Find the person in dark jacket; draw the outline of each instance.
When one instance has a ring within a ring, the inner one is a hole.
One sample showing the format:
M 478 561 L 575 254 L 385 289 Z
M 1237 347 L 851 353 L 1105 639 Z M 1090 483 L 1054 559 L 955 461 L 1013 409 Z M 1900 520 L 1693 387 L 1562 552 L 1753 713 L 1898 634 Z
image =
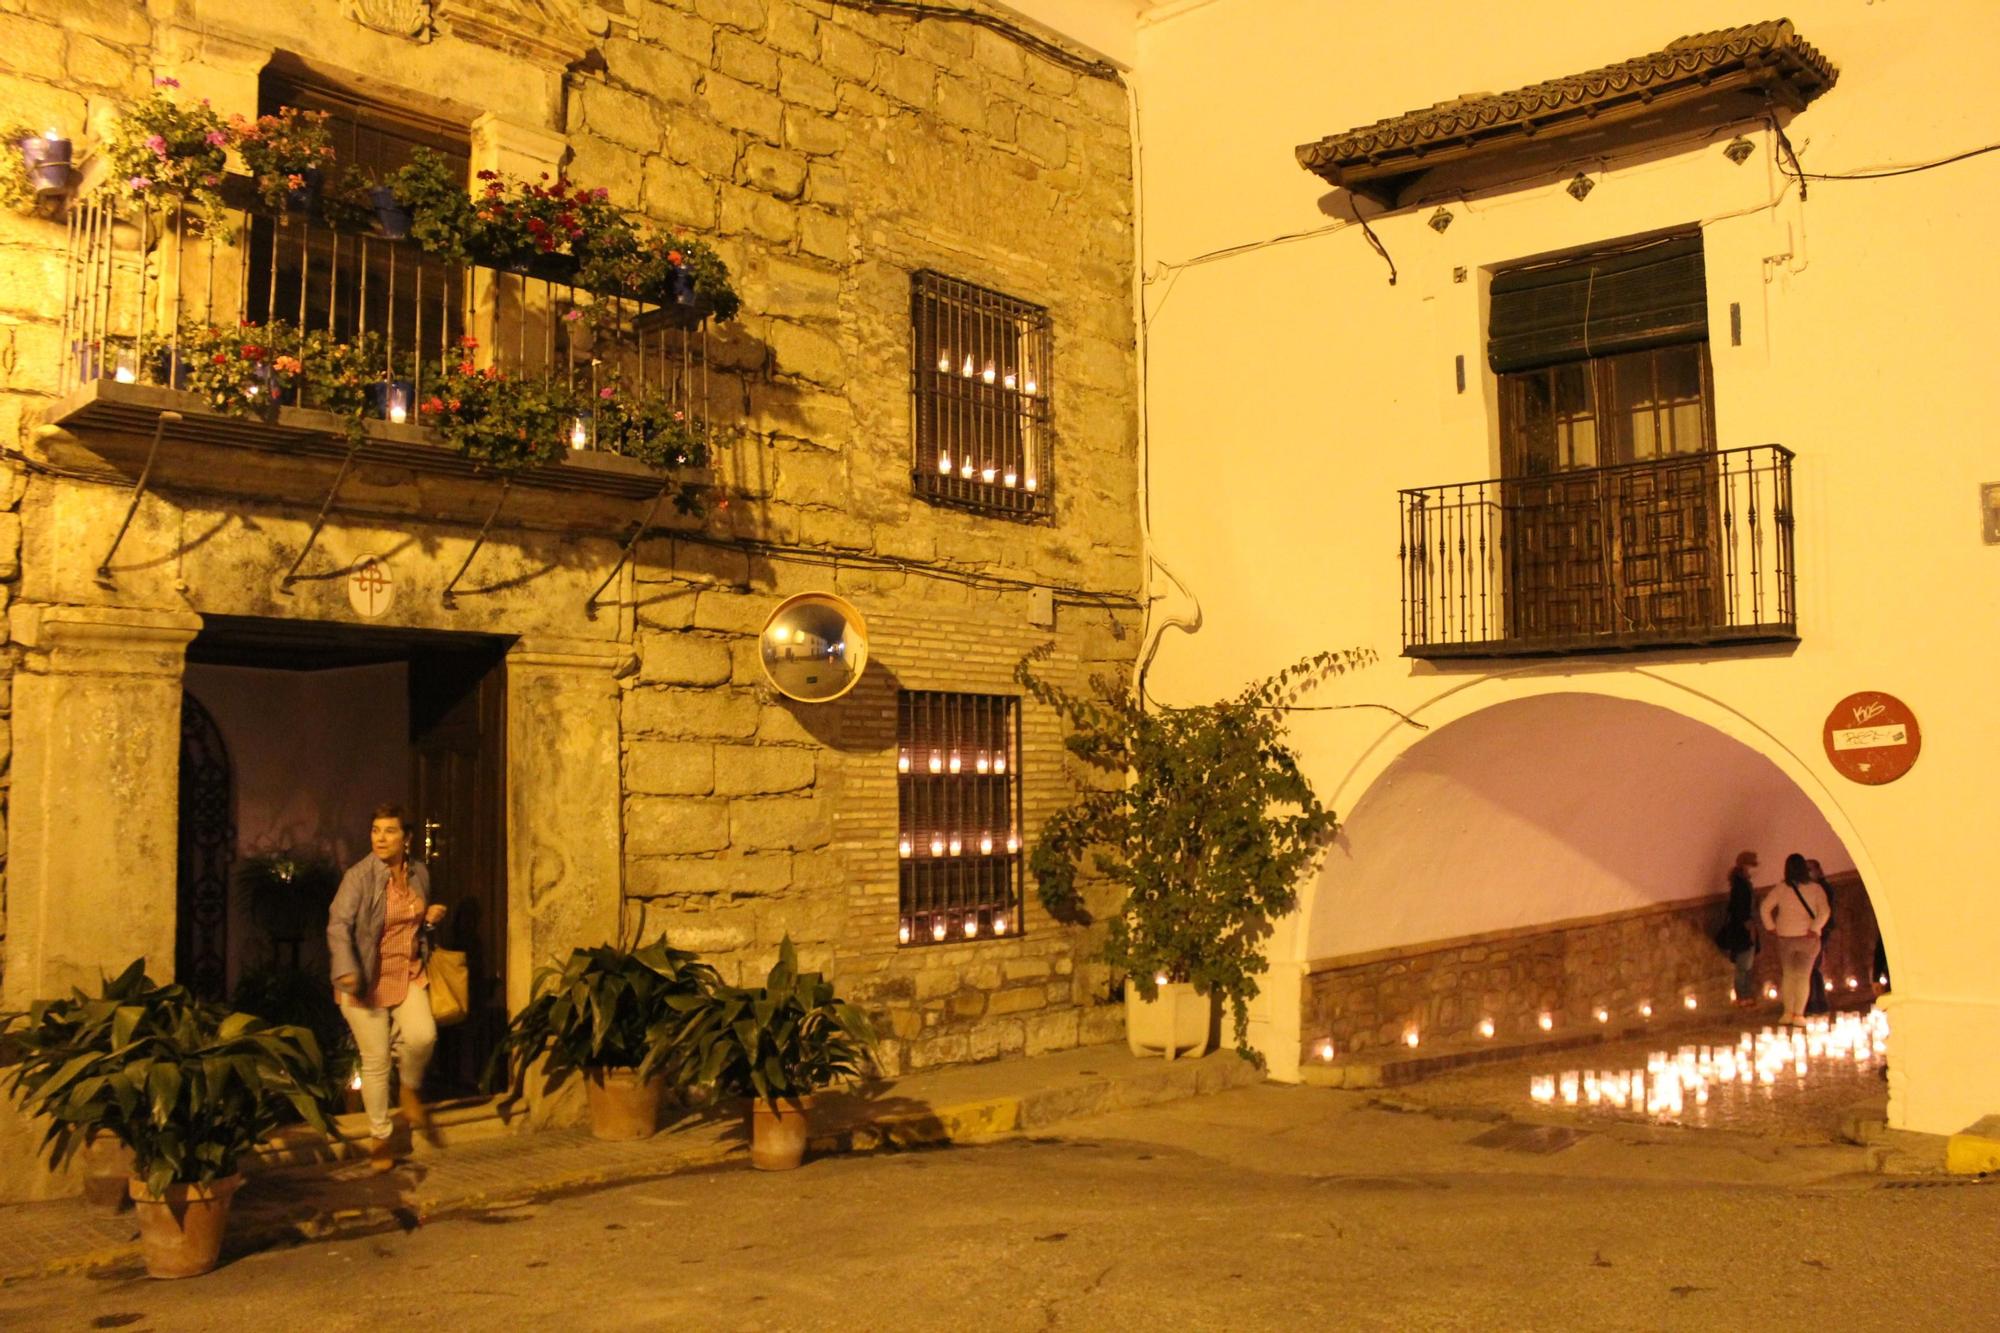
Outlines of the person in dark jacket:
M 389 1110 L 389 1081 L 392 1059 L 400 1073 L 402 1107 L 413 1129 L 425 1128 L 429 1120 L 419 1092 L 436 1040 L 425 967 L 431 949 L 431 932 L 445 915 L 445 907 L 431 902 L 427 867 L 408 858 L 408 819 L 401 806 L 386 804 L 375 809 L 370 832 L 371 853 L 346 871 L 331 906 L 327 934 L 336 1001 L 356 1040 L 361 1058 L 362 1100 L 371 1128 L 371 1163 L 378 1171 L 391 1169 L 393 1124 Z
M 1740 1007 L 1750 1007 L 1759 1003 L 1755 985 L 1755 962 L 1758 954 L 1756 896 L 1750 872 L 1759 865 L 1756 852 L 1747 850 L 1739 853 L 1728 875 L 1729 897 L 1726 922 L 1716 937 L 1718 945 L 1732 960 L 1735 970 L 1733 990 L 1735 1003 Z

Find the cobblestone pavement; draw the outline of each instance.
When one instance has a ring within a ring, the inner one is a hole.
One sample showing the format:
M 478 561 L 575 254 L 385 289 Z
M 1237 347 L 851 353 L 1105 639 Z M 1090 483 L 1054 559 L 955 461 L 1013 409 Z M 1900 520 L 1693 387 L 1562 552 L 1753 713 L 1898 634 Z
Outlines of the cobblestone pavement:
M 458 1328 L 840 1330 L 1295 1329 L 1697 1329 L 1835 1324 L 1872 1329 L 1974 1330 L 1998 1328 L 2000 1184 L 1886 1179 L 1860 1172 L 1861 1149 L 1615 1122 L 1594 1124 L 1557 1144 L 1496 1141 L 1496 1118 L 1401 1111 L 1368 1094 L 1265 1086 L 1069 1123 L 1060 1132 L 982 1147 L 834 1157 L 777 1177 L 730 1165 L 590 1194 L 470 1214 L 409 1230 L 248 1255 L 199 1280 L 151 1283 L 128 1266 L 0 1288 L 0 1325 L 12 1331 L 121 1327 L 146 1333 L 227 1328 L 373 1329 L 414 1324 Z
M 1653 1051 L 1677 1052 L 1683 1046 L 1733 1046 L 1742 1032 L 1763 1032 L 1762 1025 L 1719 1023 L 1712 1027 L 1678 1031 L 1658 1040 L 1640 1040 L 1562 1052 L 1517 1063 L 1450 1074 L 1392 1090 L 1392 1100 L 1422 1108 L 1496 1111 L 1547 1122 L 1589 1125 L 1609 1122 L 1672 1123 L 1693 1128 L 1739 1131 L 1794 1143 L 1827 1142 L 1838 1138 L 1844 1121 L 1861 1112 L 1880 1117 L 1886 1102 L 1886 1084 L 1877 1061 L 1863 1068 L 1837 1060 L 1815 1060 L 1805 1077 L 1786 1072 L 1772 1086 L 1732 1084 L 1715 1088 L 1707 1105 L 1688 1104 L 1671 1120 L 1647 1115 L 1642 1108 L 1533 1103 L 1529 1095 L 1533 1077 L 1559 1076 L 1566 1071 L 1644 1070 Z

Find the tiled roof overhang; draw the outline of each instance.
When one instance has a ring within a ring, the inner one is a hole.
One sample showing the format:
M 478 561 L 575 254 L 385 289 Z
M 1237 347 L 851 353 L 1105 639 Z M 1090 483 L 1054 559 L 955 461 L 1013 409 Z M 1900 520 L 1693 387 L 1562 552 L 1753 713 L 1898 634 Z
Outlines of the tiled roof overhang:
M 1799 38 L 1789 20 L 1778 20 L 1680 38 L 1660 51 L 1603 68 L 1502 93 L 1470 95 L 1298 146 L 1299 164 L 1333 184 L 1393 207 L 1400 190 L 1419 174 L 1443 166 L 1506 153 L 1531 141 L 1538 145 L 1567 136 L 1659 114 L 1678 106 L 1714 109 L 1717 125 L 1772 109 L 1799 110 L 1834 83 L 1838 72 L 1813 46 Z

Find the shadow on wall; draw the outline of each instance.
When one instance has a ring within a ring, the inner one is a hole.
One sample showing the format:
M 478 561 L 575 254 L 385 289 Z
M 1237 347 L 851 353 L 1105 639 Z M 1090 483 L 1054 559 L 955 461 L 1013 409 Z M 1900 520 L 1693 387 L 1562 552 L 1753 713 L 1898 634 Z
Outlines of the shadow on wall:
M 1773 881 L 1785 854 L 1794 850 L 1819 859 L 1830 876 L 1852 871 L 1854 863 L 1815 806 L 1775 765 L 1740 742 L 1665 708 L 1606 696 L 1575 692 L 1507 702 L 1460 720 L 1423 739 L 1396 761 L 1356 804 L 1323 868 L 1308 936 L 1309 958 L 1326 958 L 1625 910 L 1724 892 L 1726 873 L 1739 850 L 1756 849 L 1763 861 L 1760 883 Z

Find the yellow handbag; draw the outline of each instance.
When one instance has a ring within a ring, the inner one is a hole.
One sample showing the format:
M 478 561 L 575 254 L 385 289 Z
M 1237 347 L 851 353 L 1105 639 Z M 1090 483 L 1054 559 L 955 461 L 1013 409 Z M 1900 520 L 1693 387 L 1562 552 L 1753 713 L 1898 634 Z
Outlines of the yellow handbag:
M 432 1014 L 437 1027 L 447 1026 L 463 1021 L 469 1013 L 469 970 L 466 953 L 457 950 L 433 949 L 427 963 L 428 985 Z

